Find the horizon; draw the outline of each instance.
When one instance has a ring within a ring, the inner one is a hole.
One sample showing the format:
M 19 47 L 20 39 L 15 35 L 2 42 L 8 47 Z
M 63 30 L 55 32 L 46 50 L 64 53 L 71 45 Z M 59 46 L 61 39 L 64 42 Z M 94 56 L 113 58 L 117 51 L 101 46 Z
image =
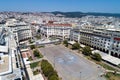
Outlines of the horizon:
M 69 12 L 67 13 L 71 12 L 75 12 L 88 13 L 92 13 L 105 14 L 120 14 L 120 13 L 112 13 L 100 12 L 88 12 L 76 11 L 51 11 L 47 12 L 35 11 L 0 11 L 1 12 L 14 12 L 18 13 L 16 12 L 25 13 L 46 13 L 59 12 L 65 13 Z
M 62 1 L 52 0 L 43 0 L 45 1 L 41 0 L 40 1 L 38 0 L 33 0 L 35 1 L 31 0 L 32 1 L 24 0 L 17 1 L 15 0 L 3 0 L 5 1 L 1 1 L 0 6 L 1 4 L 0 11 L 1 12 L 10 12 L 8 11 L 17 12 L 52 12 L 56 11 L 63 12 L 80 12 L 87 13 L 91 12 L 98 13 L 109 13 L 120 14 L 120 9 L 119 5 L 120 1 L 116 0 L 109 0 L 111 1 L 105 0 L 99 0 L 101 1 L 95 0 L 91 0 L 93 1 L 87 0 L 76 0 L 78 1 L 73 0 L 69 1 L 69 0 Z

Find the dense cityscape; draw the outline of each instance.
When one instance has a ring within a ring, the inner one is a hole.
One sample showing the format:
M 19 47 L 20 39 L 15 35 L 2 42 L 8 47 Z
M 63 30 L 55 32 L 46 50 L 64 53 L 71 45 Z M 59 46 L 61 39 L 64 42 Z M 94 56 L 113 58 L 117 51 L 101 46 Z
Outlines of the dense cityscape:
M 0 3 L 0 80 L 120 80 L 120 1 L 118 0 L 62 0 L 5 0 L 1 0 Z
M 61 14 L 57 14 L 55 15 L 51 13 L 33 13 L 11 12 L 1 12 L 0 15 L 0 70 L 0 79 L 3 80 L 106 80 L 104 75 L 106 75 L 108 71 L 109 72 L 115 72 L 119 74 L 120 60 L 120 19 L 118 18 L 113 17 L 97 16 L 88 15 L 80 18 L 68 18 Z M 90 59 L 94 59 L 98 61 L 98 62 L 102 60 L 103 61 L 101 62 L 110 67 L 110 69 L 105 67 L 105 66 L 95 63 L 97 62 Z M 53 73 L 51 73 L 52 78 L 49 76 L 51 71 L 49 67 L 52 66 Z M 45 64 L 46 63 L 48 63 L 50 66 L 46 67 L 44 70 Z M 95 57 L 95 54 L 97 54 L 97 57 Z M 90 57 L 85 57 L 84 55 L 88 56 Z

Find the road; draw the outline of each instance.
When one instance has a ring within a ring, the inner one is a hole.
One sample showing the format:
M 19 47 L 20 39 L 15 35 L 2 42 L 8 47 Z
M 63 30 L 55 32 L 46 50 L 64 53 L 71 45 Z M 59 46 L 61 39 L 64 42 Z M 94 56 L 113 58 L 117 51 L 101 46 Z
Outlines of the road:
M 60 45 L 50 45 L 43 48 L 40 48 L 40 52 L 51 62 L 57 71 L 60 77 L 62 77 L 62 80 L 105 80 L 105 78 L 104 77 L 100 77 L 100 75 L 104 72 L 102 68 L 98 68 L 98 65 L 92 63 L 86 59 L 82 57 L 80 57 L 69 50 Z

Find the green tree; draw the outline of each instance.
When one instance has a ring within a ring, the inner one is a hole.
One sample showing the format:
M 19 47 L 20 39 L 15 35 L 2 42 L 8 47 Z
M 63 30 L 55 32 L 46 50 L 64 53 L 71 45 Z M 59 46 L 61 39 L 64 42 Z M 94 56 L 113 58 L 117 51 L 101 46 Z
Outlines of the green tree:
M 29 43 L 33 43 L 34 42 L 30 39 L 29 38 Z
M 52 72 L 53 74 L 54 70 L 51 64 L 47 62 L 49 61 L 45 60 L 42 60 L 41 64 L 41 68 L 45 76 L 48 77 Z
M 64 40 L 63 43 L 67 48 L 68 46 L 68 41 L 66 40 Z
M 28 59 L 30 61 L 32 61 L 33 60 L 31 55 Z
M 80 44 L 77 42 L 72 45 L 72 49 L 75 50 L 80 48 Z
M 96 61 L 101 61 L 102 59 L 101 55 L 97 53 L 94 53 L 93 55 L 93 59 L 98 60 Z
M 91 48 L 89 46 L 85 46 L 82 51 L 83 54 L 89 56 L 92 54 Z
M 48 76 L 48 80 L 59 80 L 57 73 L 53 68 L 51 64 L 46 60 L 42 60 L 41 65 L 41 69 L 43 73 L 47 78 Z
M 31 50 L 32 49 L 35 49 L 35 45 L 30 45 Z
M 33 53 L 35 57 L 39 57 L 40 55 L 39 51 L 37 49 L 33 51 Z
M 58 76 L 54 75 L 52 75 L 48 77 L 48 80 L 59 80 Z
M 44 75 L 48 77 L 51 73 L 53 73 L 54 70 L 53 67 L 48 64 L 43 70 L 43 73 L 46 74 Z
M 58 75 L 56 71 L 54 70 L 53 72 L 49 74 L 49 76 L 54 75 L 56 75 L 58 78 Z

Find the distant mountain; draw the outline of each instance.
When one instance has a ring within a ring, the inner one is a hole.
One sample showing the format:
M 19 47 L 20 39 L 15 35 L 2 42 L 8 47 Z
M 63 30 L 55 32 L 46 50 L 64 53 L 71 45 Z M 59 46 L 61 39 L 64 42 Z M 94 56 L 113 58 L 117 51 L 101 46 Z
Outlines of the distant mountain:
M 61 14 L 67 17 L 74 17 L 72 18 L 76 17 L 80 17 L 79 18 L 84 16 L 91 15 L 96 16 L 100 16 L 113 17 L 119 17 L 120 19 L 120 14 L 110 13 L 99 13 L 91 12 L 87 13 L 79 12 L 62 12 L 56 11 L 51 13 L 55 14 L 53 15 Z
M 80 17 L 79 18 L 87 15 L 81 12 L 63 12 L 55 11 L 57 12 L 52 12 L 54 15 L 61 14 L 65 16 L 66 17 L 74 17 L 72 18 L 76 17 Z
M 120 14 L 116 13 L 96 13 L 93 12 L 89 13 L 85 13 L 89 15 L 100 16 L 113 17 L 119 17 L 120 19 Z

